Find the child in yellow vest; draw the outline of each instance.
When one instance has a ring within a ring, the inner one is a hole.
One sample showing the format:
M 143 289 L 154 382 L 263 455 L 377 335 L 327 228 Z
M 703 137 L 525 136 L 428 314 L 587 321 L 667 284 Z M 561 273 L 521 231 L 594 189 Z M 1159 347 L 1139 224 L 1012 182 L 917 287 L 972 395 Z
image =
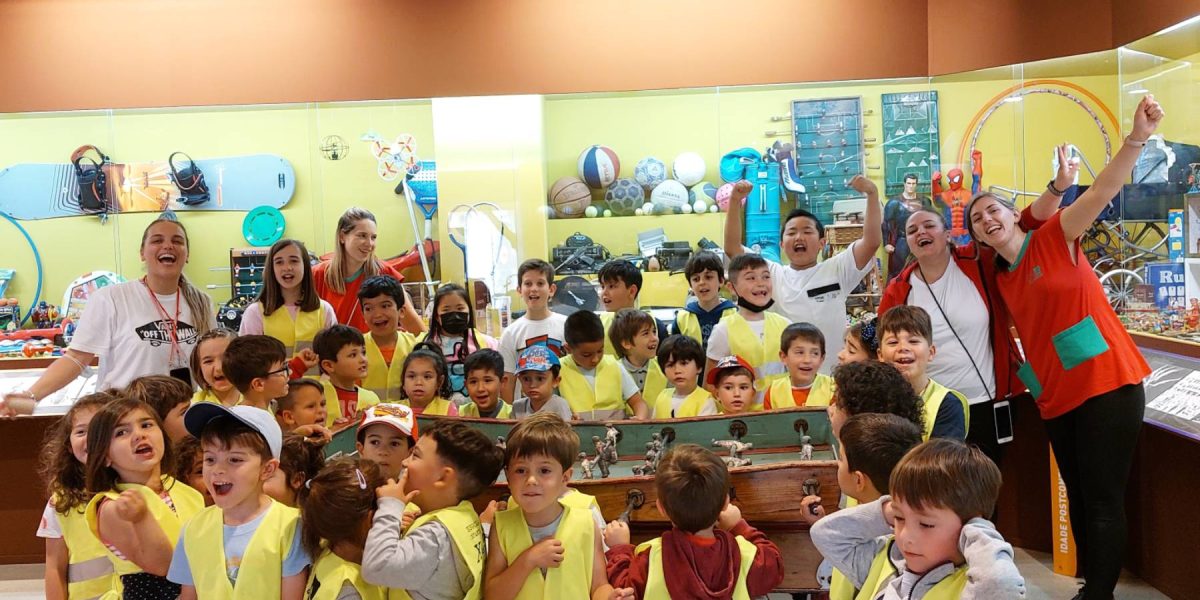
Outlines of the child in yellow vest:
M 107 393 L 95 393 L 80 397 L 48 433 L 41 455 L 47 460 L 41 472 L 51 499 L 47 502 L 36 536 L 45 539 L 46 551 L 45 595 L 50 598 L 78 599 L 111 597 L 120 592 L 119 583 L 104 547 L 91 533 L 84 517 L 84 510 L 90 497 L 85 486 L 85 470 L 88 427 L 92 419 L 114 396 Z
M 644 400 L 653 401 L 668 387 L 666 378 L 656 359 L 659 342 L 656 319 L 647 313 L 636 309 L 622 309 L 616 313 L 608 330 L 608 336 L 614 347 L 621 366 L 635 379 Z
M 264 492 L 264 484 L 278 468 L 282 442 L 282 433 L 272 415 L 245 405 L 229 408 L 211 404 L 197 404 L 188 411 L 185 421 L 189 431 L 201 441 L 205 457 L 204 478 L 216 502 L 186 523 L 178 539 L 168 578 L 183 587 L 183 598 L 214 598 L 239 599 L 280 598 L 284 600 L 298 600 L 303 597 L 310 558 L 302 548 L 297 529 L 300 519 L 299 511 L 274 500 Z
M 833 378 L 818 371 L 825 359 L 825 339 L 820 329 L 810 323 L 792 323 L 783 330 L 780 343 L 780 358 L 787 371 L 787 377 L 776 378 L 767 390 L 764 397 L 764 409 L 768 410 L 802 406 L 824 407 L 829 405 L 833 394 Z
M 642 420 L 648 418 L 649 408 L 644 401 L 635 381 L 615 358 L 604 353 L 604 328 L 599 317 L 590 311 L 578 311 L 567 317 L 564 333 L 568 355 L 562 359 L 559 392 L 569 403 L 576 418 L 583 420 L 619 420 L 627 418 L 627 412 L 632 412 L 632 418 Z
M 284 432 L 294 432 L 303 427 L 307 431 L 314 430 L 314 426 L 324 429 L 328 417 L 324 386 L 322 382 L 309 378 L 303 378 L 290 381 L 287 395 L 276 400 L 275 411 L 276 420 Z
M 367 375 L 368 363 L 363 336 L 358 330 L 346 325 L 335 325 L 318 333 L 314 341 L 314 349 L 318 355 L 321 369 L 326 378 L 323 384 L 326 407 L 325 425 L 330 428 L 357 420 L 360 411 L 381 401 L 375 393 L 359 386 L 358 382 Z
M 465 361 L 472 354 L 482 349 L 496 349 L 497 341 L 476 329 L 475 311 L 471 309 L 471 301 L 467 291 L 463 286 L 455 283 L 445 283 L 438 287 L 432 301 L 432 309 L 428 331 L 420 340 L 440 348 L 448 366 L 450 394 L 446 397 L 461 407 L 470 404 L 466 387 Z
M 640 599 L 730 597 L 741 600 L 764 596 L 780 584 L 784 575 L 783 561 L 778 547 L 743 519 L 739 509 L 729 502 L 730 475 L 722 459 L 706 449 L 693 444 L 673 446 L 662 458 L 655 475 L 657 509 L 671 520 L 673 528 L 662 536 L 635 547 L 631 545 L 628 524 L 615 520 L 606 527 L 604 538 L 610 548 L 607 553 L 608 571 L 615 587 L 632 587 Z M 738 564 L 736 572 L 730 567 Z
M 715 325 L 724 317 L 737 312 L 736 304 L 718 295 L 725 284 L 724 266 L 720 257 L 713 252 L 705 251 L 694 254 L 686 263 L 684 273 L 693 297 L 681 310 L 677 311 L 672 333 L 688 336 L 701 344 L 702 348 L 707 348 L 708 340 Z
M 716 362 L 706 373 L 706 383 L 709 388 L 715 389 L 715 398 L 720 414 L 731 415 L 761 410 L 761 406 L 756 404 L 757 394 L 754 385 L 754 369 L 748 362 L 738 356 L 727 356 Z
M 722 319 L 714 328 L 708 342 L 706 371 L 724 356 L 738 355 L 755 369 L 755 388 L 758 393 L 755 404 L 761 405 L 763 393 L 775 379 L 786 377 L 779 344 L 784 328 L 790 323 L 786 317 L 766 310 L 773 305 L 770 269 L 766 260 L 758 254 L 742 253 L 730 261 L 728 285 L 737 298 L 738 312 Z
M 470 501 L 495 481 L 503 465 L 503 453 L 486 434 L 456 419 L 439 419 L 422 432 L 399 481 L 392 480 L 377 489 L 378 504 L 366 542 L 361 572 L 366 582 L 391 588 L 404 599 L 449 598 L 478 600 L 482 597 L 485 541 L 480 521 Z M 401 533 L 401 519 L 410 503 L 420 509 L 421 515 Z
M 936 348 L 932 342 L 932 324 L 928 313 L 920 307 L 908 305 L 898 305 L 888 310 L 879 320 L 880 360 L 894 366 L 905 376 L 912 388 L 923 400 L 925 420 L 925 437 L 945 437 L 961 440 L 965 439 L 969 426 L 969 410 L 967 398 L 957 391 L 945 387 L 929 378 L 927 374 L 927 367 L 936 354 Z
M 162 464 L 172 462 L 173 450 L 166 442 L 158 415 L 146 403 L 118 396 L 109 402 L 92 419 L 87 431 L 87 488 L 96 492 L 87 505 L 85 517 L 90 533 L 104 545 L 115 572 L 120 577 L 124 596 L 130 598 L 170 599 L 179 595 L 181 587 L 165 578 L 172 559 L 172 549 L 183 524 L 203 510 L 204 502 L 199 492 L 163 473 Z M 201 406 L 220 407 L 214 404 L 202 402 Z
M 222 369 L 222 357 L 231 340 L 237 337 L 237 332 L 219 326 L 201 335 L 190 358 L 191 372 L 199 388 L 192 398 L 192 402 L 211 402 L 233 407 L 241 402 L 241 395 L 237 388 L 225 375 Z
M 830 420 L 831 429 L 835 436 L 839 434 L 842 426 L 851 416 L 867 413 L 880 413 L 896 415 L 924 429 L 924 413 L 921 400 L 913 391 L 902 374 L 891 365 L 876 361 L 866 361 L 840 366 L 834 373 L 835 388 L 834 399 L 827 409 Z M 923 440 L 928 438 L 928 434 L 923 434 Z
M 552 413 L 539 413 L 522 421 L 512 429 L 506 441 L 505 472 L 511 495 L 520 505 L 497 513 L 490 532 L 484 596 L 489 599 L 511 600 L 608 599 L 614 591 L 607 581 L 601 531 L 593 519 L 591 509 L 562 501 L 579 447 L 579 439 L 568 423 Z
M 543 346 L 530 346 L 521 352 L 515 367 L 515 374 L 520 383 L 521 396 L 513 404 L 512 418 L 520 420 L 542 412 L 550 412 L 556 414 L 566 421 L 574 418 L 571 406 L 567 400 L 555 393 L 555 388 L 561 384 L 561 363 L 555 354 Z
M 431 344 L 422 342 L 416 345 L 413 350 L 405 359 L 403 367 L 404 379 L 401 401 L 411 407 L 417 415 L 424 414 L 446 416 L 458 416 L 458 409 L 456 404 L 447 399 L 449 392 L 449 384 L 445 359 L 440 350 Z
M 606 355 L 618 358 L 617 345 L 610 337 L 611 326 L 617 313 L 624 309 L 637 309 L 637 300 L 643 285 L 643 277 L 640 270 L 630 261 L 616 258 L 605 263 L 597 273 L 597 279 L 600 284 L 600 299 L 606 310 L 599 315 L 604 329 L 604 351 Z M 658 339 L 664 339 L 668 333 L 666 326 L 651 316 Z
M 302 517 L 302 543 L 307 553 L 315 558 L 304 597 L 308 600 L 335 600 L 355 597 L 361 600 L 384 600 L 389 596 L 386 588 L 367 583 L 362 577 L 362 564 L 367 535 L 376 506 L 375 489 L 387 484 L 387 478 L 375 462 L 361 458 L 338 458 L 308 480 Z
M 180 379 L 167 375 L 149 375 L 136 378 L 124 389 L 123 395 L 146 403 L 154 409 L 163 424 L 163 430 L 169 444 L 177 444 L 189 435 L 182 421 L 184 413 L 190 405 L 192 394 L 191 386 Z
M 657 419 L 683 418 L 718 414 L 718 408 L 710 392 L 699 384 L 699 371 L 704 362 L 704 353 L 700 342 L 689 336 L 676 334 L 670 336 L 659 346 L 656 360 L 667 378 L 669 387 L 661 392 L 654 401 L 652 418 Z
M 896 415 L 877 413 L 865 413 L 850 417 L 841 428 L 837 456 L 838 467 L 837 476 L 840 490 L 855 502 L 849 506 L 872 502 L 889 492 L 889 480 L 894 467 L 906 453 L 921 442 L 921 431 L 916 425 Z M 863 582 L 852 583 L 841 571 L 834 570 L 830 589 L 831 600 L 853 600 Z M 825 515 L 819 496 L 807 496 L 801 500 L 801 514 L 811 526 Z
M 512 419 L 513 407 L 500 397 L 504 374 L 504 360 L 499 352 L 485 347 L 472 353 L 464 361 L 465 389 L 470 402 L 462 406 L 459 411 L 460 416 L 479 418 Z
M 221 369 L 242 395 L 240 406 L 248 406 L 268 411 L 273 411 L 273 401 L 288 394 L 290 369 L 283 344 L 276 339 L 265 335 L 250 335 L 237 337 L 229 343 L 222 358 Z
M 378 275 L 365 280 L 358 292 L 358 299 L 369 330 L 365 336 L 365 354 L 368 366 L 365 377 L 361 378 L 361 385 L 375 394 L 381 402 L 398 402 L 402 398 L 403 376 L 402 366 L 406 357 L 416 343 L 414 335 L 398 329 L 400 316 L 405 306 L 406 296 L 399 281 L 388 275 Z
M 264 482 L 263 489 L 265 493 L 277 502 L 290 507 L 299 507 L 299 498 L 306 482 L 318 473 L 325 464 L 324 450 L 328 440 L 322 437 L 309 437 L 293 433 L 283 432 L 278 466 L 268 480 Z
M 1025 597 L 1025 583 L 1013 561 L 1013 549 L 986 518 L 994 509 L 1001 482 L 1000 470 L 978 449 L 955 440 L 933 439 L 914 448 L 899 461 L 890 478 L 891 497 L 886 495 L 872 502 L 839 511 L 818 521 L 810 530 L 814 546 L 861 591 L 858 597 L 888 600 L 996 599 Z
M 303 375 L 318 375 L 312 353 L 312 342 L 317 332 L 337 323 L 334 308 L 317 294 L 313 277 L 309 254 L 302 242 L 292 239 L 282 239 L 272 245 L 267 255 L 262 278 L 263 286 L 257 301 L 245 307 L 239 329 L 239 335 L 269 335 L 284 344 L 286 355 L 290 358 L 304 355 L 312 366 L 306 369 Z
M 381 403 L 366 409 L 356 432 L 356 450 L 358 455 L 379 465 L 385 479 L 398 479 L 403 471 L 403 465 L 410 455 L 416 442 L 417 426 L 414 411 L 406 405 L 389 403 Z

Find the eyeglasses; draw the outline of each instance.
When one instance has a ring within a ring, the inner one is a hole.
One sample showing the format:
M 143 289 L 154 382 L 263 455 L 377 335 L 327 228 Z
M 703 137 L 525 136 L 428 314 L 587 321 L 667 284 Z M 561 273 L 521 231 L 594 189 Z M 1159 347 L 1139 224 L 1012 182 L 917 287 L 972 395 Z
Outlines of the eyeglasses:
M 290 376 L 291 368 L 286 362 L 283 367 L 279 369 L 266 373 L 266 377 L 273 376 L 279 374 L 284 374 L 285 378 Z

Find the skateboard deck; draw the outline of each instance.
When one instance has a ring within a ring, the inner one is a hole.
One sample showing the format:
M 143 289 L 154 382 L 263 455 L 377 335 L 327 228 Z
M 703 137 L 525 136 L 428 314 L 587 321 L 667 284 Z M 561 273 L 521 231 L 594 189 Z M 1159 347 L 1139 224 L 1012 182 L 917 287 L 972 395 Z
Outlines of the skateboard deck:
M 129 163 L 113 163 L 106 166 L 109 213 L 180 211 L 248 211 L 259 206 L 284 207 L 295 193 L 295 171 L 287 160 L 277 155 L 260 154 L 253 155 L 197 160 L 196 164 L 203 173 L 210 192 L 209 200 L 201 204 L 188 206 L 180 202 L 182 194 L 171 178 L 169 165 L 164 161 Z M 0 171 L 0 210 L 20 220 L 35 220 L 94 214 L 80 208 L 78 201 L 78 186 L 72 164 L 30 164 L 13 165 Z

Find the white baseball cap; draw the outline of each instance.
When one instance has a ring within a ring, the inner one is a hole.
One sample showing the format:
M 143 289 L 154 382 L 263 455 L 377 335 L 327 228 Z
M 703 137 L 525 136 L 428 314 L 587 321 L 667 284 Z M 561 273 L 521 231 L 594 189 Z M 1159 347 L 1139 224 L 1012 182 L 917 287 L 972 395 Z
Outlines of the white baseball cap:
M 402 434 L 417 439 L 417 424 L 414 413 L 410 407 L 402 404 L 394 403 L 381 403 L 369 407 L 363 413 L 363 417 L 357 428 L 356 435 L 361 442 L 361 436 L 367 427 L 377 424 L 384 424 L 398 431 Z
M 282 431 L 275 419 L 268 411 L 251 406 L 241 405 L 228 408 L 221 404 L 209 402 L 200 402 L 189 407 L 184 416 L 185 427 L 190 434 L 199 439 L 203 431 L 213 420 L 225 417 L 230 417 L 255 430 L 265 439 L 274 459 L 280 457 L 282 443 Z

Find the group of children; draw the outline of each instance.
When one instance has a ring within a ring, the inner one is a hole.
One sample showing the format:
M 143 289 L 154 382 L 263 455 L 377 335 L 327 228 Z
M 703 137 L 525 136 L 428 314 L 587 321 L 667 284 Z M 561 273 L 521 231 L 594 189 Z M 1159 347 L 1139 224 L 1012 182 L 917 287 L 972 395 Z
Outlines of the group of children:
M 642 275 L 631 265 L 616 260 L 599 273 L 607 312 L 552 313 L 554 270 L 543 260 L 524 261 L 517 274 L 527 313 L 507 328 L 498 343 L 475 330 L 466 289 L 449 283 L 435 294 L 429 331 L 419 338 L 397 327 L 406 294 L 391 276 L 369 277 L 357 293 L 368 332 L 329 322 L 327 306 L 318 302 L 302 244 L 283 239 L 268 254 L 265 292 L 242 335 L 221 328 L 202 335 L 190 360 L 200 391 L 172 377 L 153 376 L 79 399 L 48 439 L 43 471 L 51 496 L 38 535 L 47 538 L 46 588 L 48 597 L 221 598 L 640 598 L 760 596 L 778 585 L 784 573 L 778 548 L 743 520 L 728 498 L 729 474 L 723 461 L 701 447 L 676 443 L 661 460 L 655 476 L 659 510 L 675 525 L 671 533 L 635 547 L 623 522 L 603 524 L 594 499 L 567 487 L 580 448 L 571 420 L 669 419 L 804 406 L 828 406 L 839 447 L 839 484 L 862 505 L 816 521 L 813 539 L 839 570 L 837 591 L 897 589 L 896 593 L 980 574 L 961 575 L 962 559 L 1001 563 L 1009 549 L 988 522 L 999 473 L 959 442 L 921 442 L 922 438 L 966 436 L 966 400 L 924 374 L 934 354 L 929 316 L 918 308 L 902 307 L 848 329 L 833 378 L 824 374 L 825 336 L 819 328 L 765 311 L 772 295 L 770 272 L 757 254 L 738 255 L 725 271 L 717 254 L 699 253 L 685 267 L 694 299 L 669 328 L 636 306 Z M 449 418 L 418 432 L 419 414 L 518 419 L 503 448 L 464 422 Z M 335 427 L 356 425 L 356 456 L 325 463 L 323 448 Z M 504 471 L 511 499 L 478 515 L 471 502 Z M 990 566 L 989 581 L 1011 582 L 1016 572 Z M 927 479 L 978 482 L 966 492 Z M 727 278 L 738 305 L 719 297 Z M 909 583 L 911 573 L 947 572 Z M 896 543 L 877 541 L 894 528 Z

